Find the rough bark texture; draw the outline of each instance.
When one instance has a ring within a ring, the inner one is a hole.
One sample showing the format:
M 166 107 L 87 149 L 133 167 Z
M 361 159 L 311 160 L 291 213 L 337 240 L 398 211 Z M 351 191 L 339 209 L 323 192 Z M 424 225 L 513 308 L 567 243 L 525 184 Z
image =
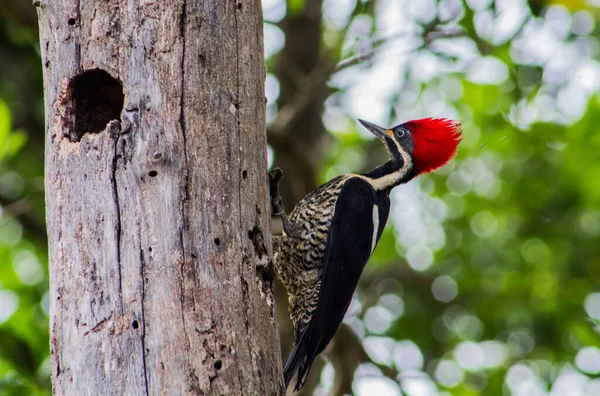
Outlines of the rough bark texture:
M 54 394 L 195 394 L 270 395 L 282 393 L 280 350 L 270 279 L 262 269 L 271 259 L 266 176 L 264 112 L 264 74 L 261 6 L 258 0 L 89 1 L 71 0 L 37 1 L 45 82 L 47 227 L 49 236 L 52 381 Z

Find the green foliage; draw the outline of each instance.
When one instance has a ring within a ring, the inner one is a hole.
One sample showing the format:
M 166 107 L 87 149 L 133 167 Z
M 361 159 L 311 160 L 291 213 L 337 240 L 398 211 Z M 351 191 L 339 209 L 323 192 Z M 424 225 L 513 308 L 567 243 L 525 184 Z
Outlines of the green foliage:
M 26 134 L 22 131 L 11 132 L 11 117 L 9 107 L 0 99 L 0 163 L 4 160 L 10 159 L 12 157 L 22 148 L 26 141 Z
M 304 9 L 305 5 L 305 0 L 287 0 L 287 11 L 291 14 L 297 14 L 301 13 Z

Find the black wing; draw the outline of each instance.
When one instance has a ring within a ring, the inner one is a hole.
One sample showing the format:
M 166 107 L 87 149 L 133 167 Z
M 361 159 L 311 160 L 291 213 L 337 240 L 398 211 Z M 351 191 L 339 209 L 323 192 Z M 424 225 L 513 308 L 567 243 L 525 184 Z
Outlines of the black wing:
M 315 357 L 324 350 L 340 326 L 349 305 L 363 269 L 371 255 L 374 226 L 373 208 L 377 201 L 376 193 L 367 182 L 359 178 L 352 178 L 342 187 L 337 200 L 328 238 L 324 261 L 324 269 L 317 308 L 306 329 L 297 340 L 287 359 L 284 373 L 287 388 L 294 375 L 298 371 L 298 378 L 295 388 L 295 392 L 303 387 Z M 386 221 L 390 201 L 386 199 L 385 217 L 379 223 L 377 239 Z

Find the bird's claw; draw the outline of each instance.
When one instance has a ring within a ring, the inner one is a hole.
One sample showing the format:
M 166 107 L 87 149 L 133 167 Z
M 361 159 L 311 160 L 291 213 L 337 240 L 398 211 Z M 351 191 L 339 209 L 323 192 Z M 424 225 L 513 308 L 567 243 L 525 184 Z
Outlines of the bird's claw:
M 274 168 L 273 170 L 269 172 L 269 181 L 270 193 L 271 197 L 273 197 L 279 195 L 278 189 L 278 185 L 283 173 L 280 168 Z
M 280 168 L 275 168 L 269 172 L 269 189 L 271 200 L 271 216 L 278 216 L 284 213 L 283 202 L 281 196 L 279 195 L 278 184 L 283 174 Z
M 272 197 L 271 200 L 271 215 L 274 216 L 280 216 L 283 212 L 284 214 L 284 209 L 282 199 L 278 194 L 276 197 Z

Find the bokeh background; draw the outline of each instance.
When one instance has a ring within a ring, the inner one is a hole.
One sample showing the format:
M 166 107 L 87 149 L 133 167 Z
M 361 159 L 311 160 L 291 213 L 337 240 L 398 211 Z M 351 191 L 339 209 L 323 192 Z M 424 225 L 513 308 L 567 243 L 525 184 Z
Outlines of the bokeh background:
M 387 127 L 425 116 L 449 117 L 463 122 L 464 136 L 457 158 L 444 168 L 393 190 L 390 221 L 361 281 L 345 323 L 326 352 L 326 359 L 317 360 L 303 395 L 557 395 L 600 395 L 600 28 L 600 0 L 437 0 L 263 0 L 267 73 L 266 86 L 270 165 L 283 168 L 282 194 L 288 210 L 314 187 L 341 173 L 366 171 L 387 159 L 384 147 L 354 121 L 360 117 Z M 43 119 L 41 67 L 35 10 L 27 0 L 0 0 L 0 394 L 49 394 L 48 325 L 48 278 L 43 193 Z M 286 314 L 284 289 L 276 287 L 284 354 L 289 350 L 292 329 Z

